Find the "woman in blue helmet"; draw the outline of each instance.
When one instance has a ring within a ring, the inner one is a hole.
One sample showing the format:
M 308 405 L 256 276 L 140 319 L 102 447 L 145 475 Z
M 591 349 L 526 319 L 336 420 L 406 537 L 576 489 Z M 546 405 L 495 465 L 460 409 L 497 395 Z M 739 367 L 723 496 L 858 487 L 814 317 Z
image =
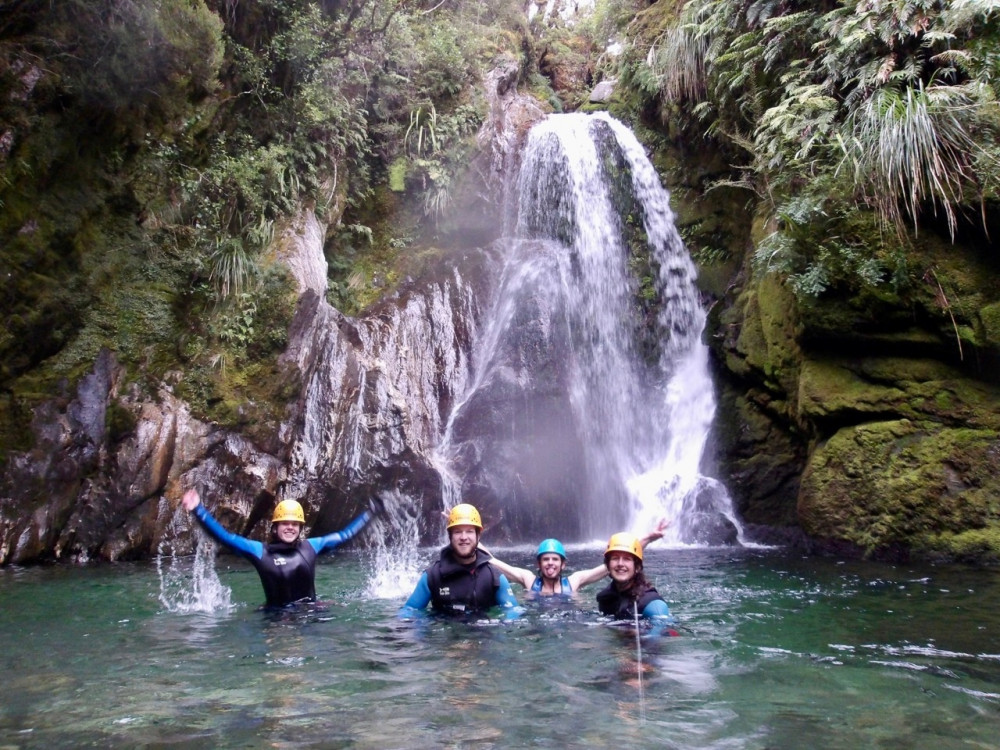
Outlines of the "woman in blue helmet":
M 504 573 L 510 581 L 519 583 L 535 596 L 570 596 L 588 584 L 596 582 L 608 575 L 608 568 L 603 564 L 587 569 L 564 575 L 567 559 L 564 547 L 557 539 L 549 538 L 541 542 L 536 553 L 538 568 L 537 573 L 530 570 L 511 566 L 496 558 L 492 558 L 491 563 Z M 669 525 L 669 521 L 662 519 L 657 526 L 638 542 L 644 547 L 651 542 L 661 538 Z M 486 551 L 481 545 L 480 550 Z

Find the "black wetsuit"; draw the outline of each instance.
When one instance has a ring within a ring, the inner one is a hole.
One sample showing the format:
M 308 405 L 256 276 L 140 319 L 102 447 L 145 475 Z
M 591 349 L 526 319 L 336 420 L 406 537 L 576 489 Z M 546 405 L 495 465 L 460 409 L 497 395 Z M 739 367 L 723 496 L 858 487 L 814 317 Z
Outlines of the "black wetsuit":
M 315 566 L 318 555 L 332 550 L 358 533 L 372 516 L 368 511 L 364 512 L 341 531 L 324 536 L 298 540 L 290 544 L 276 541 L 265 544 L 226 531 L 207 510 L 203 504 L 199 504 L 194 511 L 195 517 L 212 538 L 249 560 L 258 572 L 266 594 L 266 607 L 283 607 L 298 601 L 315 601 Z

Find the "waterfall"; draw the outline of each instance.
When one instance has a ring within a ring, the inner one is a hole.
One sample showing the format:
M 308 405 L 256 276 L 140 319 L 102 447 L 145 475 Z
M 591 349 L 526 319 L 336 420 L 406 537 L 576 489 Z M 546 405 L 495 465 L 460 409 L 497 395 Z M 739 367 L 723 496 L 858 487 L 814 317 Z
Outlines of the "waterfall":
M 366 534 L 376 572 L 411 580 L 422 566 L 415 549 L 443 542 L 440 512 L 461 501 L 476 505 L 484 518 L 487 544 L 532 543 L 549 536 L 568 542 L 594 542 L 622 530 L 647 531 L 661 516 L 673 519 L 666 541 L 678 544 L 728 544 L 740 536 L 725 486 L 701 472 L 715 405 L 706 347 L 701 341 L 705 318 L 695 283 L 696 271 L 675 228 L 668 195 L 633 133 L 609 116 L 572 114 L 545 117 L 529 131 L 523 149 L 509 155 L 501 237 L 487 247 L 449 250 L 357 318 L 345 318 L 317 295 L 300 304 L 286 356 L 304 376 L 289 466 L 276 494 L 302 502 L 320 534 L 339 527 L 374 496 L 382 497 L 386 509 Z
M 725 486 L 701 473 L 702 457 L 716 407 L 705 344 L 701 340 L 706 317 L 695 284 L 696 270 L 676 230 L 667 192 L 632 131 L 606 114 L 549 116 L 530 130 L 517 180 L 509 186 L 504 267 L 491 312 L 483 316 L 473 356 L 473 375 L 464 394 L 455 402 L 438 451 L 450 477 L 464 477 L 465 487 L 449 494 L 493 507 L 509 538 L 557 535 L 584 540 L 602 539 L 626 527 L 641 534 L 663 516 L 673 519 L 667 542 L 712 544 L 733 541 L 740 533 Z

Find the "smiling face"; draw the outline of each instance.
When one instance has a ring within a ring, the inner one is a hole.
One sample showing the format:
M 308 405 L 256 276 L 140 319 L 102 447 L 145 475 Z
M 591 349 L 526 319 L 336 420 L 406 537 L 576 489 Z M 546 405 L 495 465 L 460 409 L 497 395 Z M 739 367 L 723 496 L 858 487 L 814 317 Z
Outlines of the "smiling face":
M 286 543 L 293 543 L 298 539 L 301 532 L 302 524 L 294 521 L 279 521 L 274 524 L 274 536 L 280 541 Z
M 608 553 L 606 557 L 606 565 L 611 577 L 616 584 L 623 586 L 631 582 L 637 571 L 641 569 L 641 563 L 638 563 L 637 558 L 629 553 L 616 551 Z
M 449 531 L 450 545 L 456 558 L 460 561 L 469 561 L 475 558 L 479 537 L 479 530 L 474 525 L 458 525 L 452 527 Z
M 540 576 L 545 580 L 551 581 L 556 580 L 560 577 L 564 566 L 564 562 L 561 556 L 555 553 L 544 553 L 538 557 L 538 565 Z

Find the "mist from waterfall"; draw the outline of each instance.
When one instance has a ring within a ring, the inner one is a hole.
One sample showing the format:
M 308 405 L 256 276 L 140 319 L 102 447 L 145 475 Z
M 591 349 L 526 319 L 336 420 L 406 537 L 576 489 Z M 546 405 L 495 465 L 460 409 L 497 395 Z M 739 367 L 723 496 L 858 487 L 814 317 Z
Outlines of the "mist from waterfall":
M 695 283 L 696 270 L 676 230 L 667 192 L 632 131 L 606 114 L 549 116 L 530 130 L 517 180 L 509 186 L 506 263 L 492 312 L 483 320 L 473 356 L 474 375 L 465 396 L 457 401 L 441 442 L 442 456 L 453 450 L 455 420 L 483 387 L 500 377 L 518 384 L 526 379 L 523 351 L 511 353 L 525 307 L 545 311 L 533 319 L 539 338 L 559 351 L 574 435 L 565 442 L 580 446 L 585 477 L 577 480 L 573 505 L 581 540 L 606 539 L 609 534 L 625 528 L 642 533 L 664 516 L 673 520 L 665 540 L 676 544 L 732 542 L 740 531 L 724 486 L 701 473 L 702 457 L 716 408 L 706 347 L 701 338 L 706 318 Z M 651 270 L 645 280 L 637 279 L 636 268 Z M 539 537 L 561 532 L 538 529 Z

